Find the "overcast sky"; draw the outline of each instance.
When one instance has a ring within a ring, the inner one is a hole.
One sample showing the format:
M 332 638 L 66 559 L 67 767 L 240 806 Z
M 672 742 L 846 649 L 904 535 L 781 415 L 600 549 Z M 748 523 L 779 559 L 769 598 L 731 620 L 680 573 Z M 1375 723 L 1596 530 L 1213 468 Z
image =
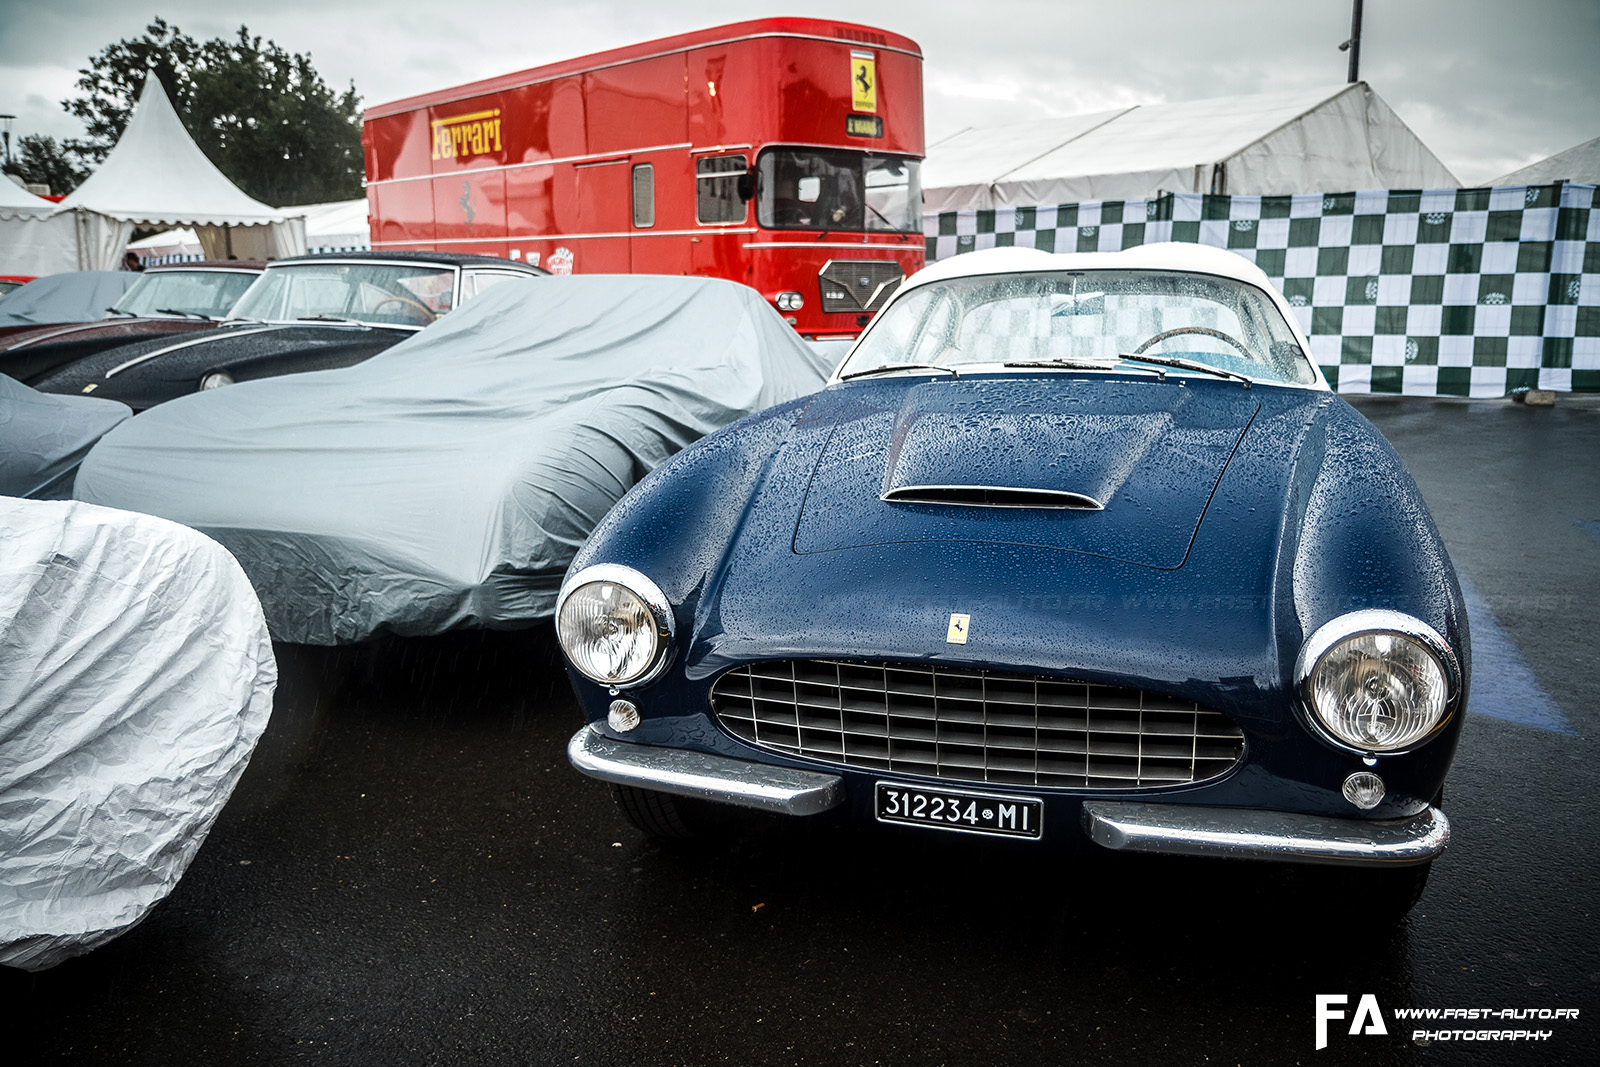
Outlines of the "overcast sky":
M 138 36 L 156 13 L 198 39 L 232 35 L 241 23 L 293 52 L 310 52 L 325 79 L 339 89 L 353 80 L 367 105 L 623 44 L 763 15 L 802 14 L 867 23 L 911 36 L 924 50 L 929 140 L 965 126 L 1244 93 L 1336 87 L 1345 81 L 1347 58 L 1336 47 L 1350 34 L 1351 0 L 988 0 L 959 3 L 940 0 L 789 0 L 618 0 L 554 3 L 543 0 L 273 0 L 271 4 L 210 0 L 166 0 L 146 6 L 122 0 L 0 0 L 0 111 L 17 115 L 12 138 L 34 131 L 59 137 L 81 135 L 81 126 L 61 109 L 88 57 L 119 38 Z M 1366 0 L 1361 75 L 1465 183 L 1482 182 L 1600 135 L 1600 0 Z

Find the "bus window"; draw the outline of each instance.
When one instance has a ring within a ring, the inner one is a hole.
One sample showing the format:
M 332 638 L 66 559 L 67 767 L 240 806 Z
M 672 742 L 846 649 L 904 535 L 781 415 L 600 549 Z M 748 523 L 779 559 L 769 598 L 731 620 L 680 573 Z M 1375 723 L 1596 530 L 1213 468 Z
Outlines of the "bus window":
M 844 150 L 782 148 L 764 151 L 758 161 L 757 219 L 762 227 L 778 229 L 809 229 L 834 231 L 921 232 L 920 164 L 917 160 Z
M 633 226 L 640 228 L 648 228 L 654 225 L 653 165 L 649 164 L 640 164 L 633 167 L 632 178 Z
M 742 154 L 702 157 L 696 162 L 697 189 L 697 221 L 701 223 L 720 223 L 743 222 L 746 216 L 745 202 L 739 195 L 740 180 L 748 171 L 748 162 Z

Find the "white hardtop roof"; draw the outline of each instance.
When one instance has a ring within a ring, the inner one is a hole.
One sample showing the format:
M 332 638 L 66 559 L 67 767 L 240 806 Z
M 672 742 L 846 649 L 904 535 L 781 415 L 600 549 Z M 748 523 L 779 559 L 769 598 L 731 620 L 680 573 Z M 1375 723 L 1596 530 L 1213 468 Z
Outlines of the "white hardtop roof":
M 1016 273 L 1124 270 L 1152 270 L 1210 274 L 1241 281 L 1271 292 L 1276 292 L 1268 276 L 1251 261 L 1225 249 L 1185 242 L 1160 242 L 1136 246 L 1115 252 L 1051 253 L 1024 247 L 999 247 L 962 254 L 941 260 L 911 275 L 898 291 L 902 293 L 928 283 L 954 278 Z
M 239 226 L 279 222 L 301 213 L 279 211 L 246 195 L 207 159 L 185 129 L 156 77 L 148 76 L 134 112 L 120 140 L 97 170 L 60 204 L 60 210 L 84 208 L 120 221 L 146 224 Z

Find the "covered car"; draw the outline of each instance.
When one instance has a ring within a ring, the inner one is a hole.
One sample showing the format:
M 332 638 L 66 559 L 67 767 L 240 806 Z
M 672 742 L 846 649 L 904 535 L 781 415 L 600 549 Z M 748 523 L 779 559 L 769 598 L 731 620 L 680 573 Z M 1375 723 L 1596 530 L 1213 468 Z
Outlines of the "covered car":
M 253 379 L 354 365 L 401 341 L 500 281 L 546 274 L 539 268 L 493 257 L 448 253 L 362 252 L 296 257 L 273 262 L 237 302 L 220 325 L 177 337 L 158 337 L 101 351 L 30 381 L 43 392 L 88 393 L 122 401 L 139 411 L 182 395 Z
M 263 261 L 201 261 L 149 267 L 108 307 L 84 321 L 0 328 L 0 371 L 26 383 L 36 382 L 72 362 L 104 350 L 142 340 L 209 328 L 226 315 L 264 268 Z
M 754 290 L 728 281 L 685 277 L 583 275 L 509 281 L 381 355 L 351 368 L 265 380 L 189 396 L 142 414 L 100 442 L 80 469 L 75 494 L 86 500 L 169 517 L 211 534 L 231 550 L 254 581 L 276 639 L 319 645 L 358 641 L 375 633 L 432 634 L 462 626 L 518 627 L 549 616 L 566 566 L 595 523 L 638 479 L 687 444 L 731 421 L 821 387 L 827 368 Z
M 44 276 L 30 281 L 5 295 L 0 307 L 0 329 L 97 320 L 140 278 L 140 273 L 121 271 L 76 271 Z
M 131 411 L 125 404 L 91 397 L 63 397 L 40 393 L 0 373 L 0 496 L 51 498 L 69 498 L 77 468 L 91 447 L 110 429 L 131 416 Z
M 102 945 L 141 921 L 177 884 L 233 790 L 270 715 L 277 670 L 260 608 L 240 568 L 221 547 L 198 533 L 168 521 L 67 501 L 26 501 L 0 497 L 5 552 L 0 554 L 0 964 L 38 971 Z
M 573 685 L 589 720 L 568 746 L 577 769 L 614 784 L 625 815 L 650 834 L 689 836 L 706 825 L 704 802 L 881 824 L 895 832 L 985 834 L 1031 848 L 1090 842 L 1103 848 L 1347 866 L 1317 877 L 1350 890 L 1357 913 L 1405 912 L 1449 837 L 1440 799 L 1467 705 L 1468 620 L 1452 565 L 1415 485 L 1380 434 L 1326 385 L 1283 299 L 1254 265 L 1227 251 L 1190 245 L 1155 245 L 1109 254 L 1059 255 L 1013 248 L 957 256 L 917 274 L 892 298 L 821 392 L 737 423 L 686 450 L 633 490 L 592 534 L 562 585 L 555 621 Z

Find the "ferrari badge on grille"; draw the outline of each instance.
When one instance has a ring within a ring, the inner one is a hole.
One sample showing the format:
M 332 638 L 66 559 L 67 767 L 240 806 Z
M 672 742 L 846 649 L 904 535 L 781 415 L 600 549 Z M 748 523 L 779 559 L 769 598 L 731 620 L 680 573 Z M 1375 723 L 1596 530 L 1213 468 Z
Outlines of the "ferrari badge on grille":
M 970 616 L 966 614 L 959 614 L 953 613 L 950 617 L 947 633 L 947 643 L 963 644 L 967 643 L 970 624 Z

